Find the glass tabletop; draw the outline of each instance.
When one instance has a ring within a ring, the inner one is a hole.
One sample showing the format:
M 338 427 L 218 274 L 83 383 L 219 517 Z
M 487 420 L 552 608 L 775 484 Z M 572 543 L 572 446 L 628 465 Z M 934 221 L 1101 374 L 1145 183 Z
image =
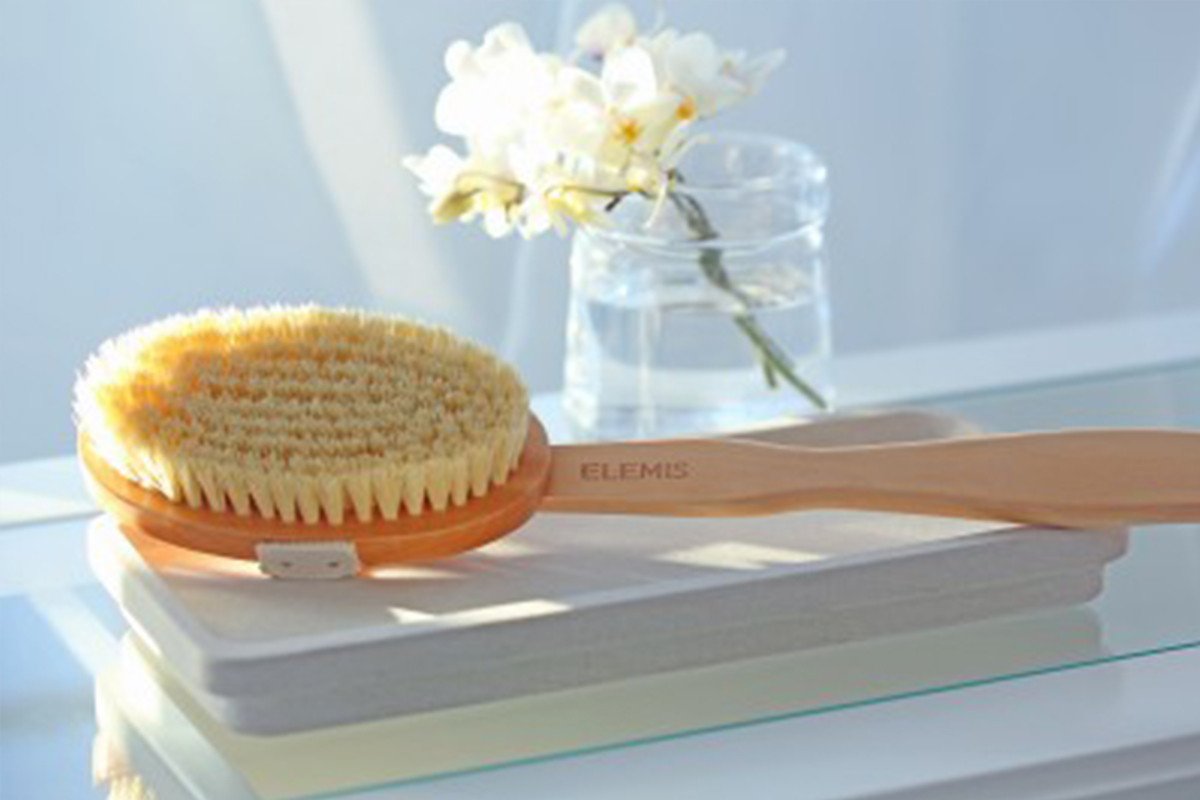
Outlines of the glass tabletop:
M 1185 648 L 1200 647 L 1200 527 L 1158 526 L 1132 530 L 1127 554 L 1108 565 L 1103 591 L 1089 603 L 953 627 L 749 660 L 454 710 L 279 737 L 237 735 L 204 714 L 187 692 L 157 671 L 132 642 L 119 610 L 93 579 L 84 555 L 83 539 L 90 516 L 77 495 L 70 460 L 0 470 L 0 496 L 8 505 L 0 525 L 0 797 L 126 797 L 148 788 L 161 797 L 198 796 L 222 798 L 340 796 L 475 770 L 512 767 L 532 760 L 575 757 L 599 749 L 633 747 L 671 737 L 703 735 L 805 714 L 829 714 L 858 706 Z M 1200 362 L 1172 367 L 984 393 L 930 398 L 921 407 L 954 413 L 994 432 L 1104 426 L 1200 428 Z

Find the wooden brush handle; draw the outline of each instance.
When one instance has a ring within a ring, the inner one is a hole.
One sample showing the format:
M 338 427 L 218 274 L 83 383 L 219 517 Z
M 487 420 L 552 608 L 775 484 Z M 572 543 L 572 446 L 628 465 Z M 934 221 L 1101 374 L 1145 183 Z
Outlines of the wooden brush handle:
M 690 440 L 553 447 L 550 481 L 540 508 L 545 511 L 692 516 L 739 516 L 818 508 L 856 509 L 1082 528 L 1143 523 L 1200 521 L 1200 431 L 1112 429 L 982 436 L 952 440 L 831 449 L 806 449 L 740 441 Z

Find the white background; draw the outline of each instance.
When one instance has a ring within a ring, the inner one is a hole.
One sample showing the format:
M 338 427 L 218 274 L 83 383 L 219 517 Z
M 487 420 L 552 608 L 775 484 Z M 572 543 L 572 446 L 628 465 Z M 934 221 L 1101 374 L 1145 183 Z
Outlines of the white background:
M 152 0 L 0 0 L 0 461 L 70 451 L 70 390 L 76 368 L 99 341 L 141 321 L 210 304 L 311 300 L 401 311 L 451 325 L 513 358 L 536 390 L 557 383 L 566 292 L 565 243 L 550 237 L 528 244 L 491 241 L 475 229 L 433 227 L 399 157 L 437 141 L 431 109 L 444 78 L 440 54 L 455 37 L 477 39 L 492 23 L 517 18 L 541 47 L 563 47 L 593 4 L 467 0 L 440 3 L 297 0 L 158 2 Z M 1200 206 L 1200 3 L 1163 1 L 827 0 L 820 2 L 662 3 L 672 25 L 711 30 L 724 44 L 757 50 L 784 45 L 791 56 L 760 97 L 716 125 L 781 133 L 810 143 L 830 164 L 835 195 L 830 234 L 837 348 L 853 353 L 1074 322 L 1153 315 L 1200 305 Z M 641 18 L 649 23 L 659 5 L 642 3 Z

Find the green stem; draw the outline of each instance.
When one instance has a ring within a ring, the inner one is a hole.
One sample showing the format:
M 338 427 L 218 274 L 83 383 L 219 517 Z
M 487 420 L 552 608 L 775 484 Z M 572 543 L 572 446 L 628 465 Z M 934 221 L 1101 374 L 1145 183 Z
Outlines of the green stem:
M 819 392 L 796 373 L 790 357 L 782 349 L 760 326 L 756 317 L 748 309 L 752 307 L 752 300 L 733 281 L 724 266 L 722 250 L 716 247 L 702 247 L 699 262 L 702 272 L 711 283 L 738 301 L 742 309 L 733 315 L 733 321 L 754 346 L 760 360 L 766 381 L 771 388 L 777 388 L 776 374 L 782 375 L 785 381 L 821 410 L 828 410 L 828 402 Z M 683 216 L 699 241 L 716 240 L 719 236 L 700 203 L 686 194 L 669 190 L 669 198 Z

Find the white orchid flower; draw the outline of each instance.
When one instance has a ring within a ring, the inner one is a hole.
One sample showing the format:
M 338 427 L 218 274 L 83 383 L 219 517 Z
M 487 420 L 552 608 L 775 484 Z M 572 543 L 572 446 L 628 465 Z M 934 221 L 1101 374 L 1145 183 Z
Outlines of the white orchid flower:
M 513 210 L 521 200 L 523 190 L 519 182 L 506 176 L 503 166 L 482 162 L 475 158 L 464 158 L 445 145 L 436 145 L 425 156 L 408 156 L 402 163 L 420 179 L 422 191 L 431 197 L 429 211 L 434 221 L 440 224 L 460 219 L 471 219 L 478 215 L 483 215 L 488 232 L 503 236 L 510 229 Z
M 446 68 L 452 79 L 439 95 L 435 111 L 435 122 L 443 132 L 469 139 L 476 146 L 496 156 L 514 140 L 522 138 L 528 130 L 531 115 L 539 114 L 553 95 L 561 62 L 557 57 L 538 54 L 532 48 L 524 31 L 519 25 L 507 23 L 488 30 L 481 46 L 475 50 L 463 41 L 452 43 L 446 55 Z
M 599 59 L 604 59 L 610 51 L 633 43 L 637 36 L 637 22 L 631 10 L 625 5 L 618 3 L 610 3 L 599 10 L 582 24 L 577 33 L 575 39 L 576 46 L 584 54 Z
M 649 175 L 661 172 L 654 165 L 665 143 L 676 129 L 688 120 L 679 114 L 681 98 L 662 86 L 652 57 L 640 43 L 611 51 L 599 76 L 576 68 L 567 68 L 560 77 L 563 99 L 544 129 L 553 147 L 580 160 L 580 164 L 591 168 L 590 180 L 599 180 L 602 188 L 629 191 L 643 191 Z
M 782 58 L 780 51 L 749 59 L 743 52 L 722 51 L 707 34 L 666 31 L 640 36 L 633 15 L 626 6 L 607 5 L 583 24 L 575 40 L 582 50 L 603 59 L 598 74 L 534 49 L 521 26 L 508 22 L 488 30 L 478 48 L 465 41 L 454 42 L 446 51 L 445 66 L 451 80 L 439 95 L 434 118 L 441 130 L 464 141 L 465 156 L 441 145 L 403 162 L 419 177 L 422 191 L 431 197 L 430 213 L 437 222 L 481 218 L 488 233 L 498 237 L 514 230 L 531 237 L 551 228 L 565 232 L 568 222 L 601 223 L 605 209 L 628 193 L 662 196 L 670 187 L 670 175 L 693 123 L 753 94 Z
M 742 51 L 721 51 L 710 36 L 700 32 L 681 35 L 673 29 L 667 29 L 649 40 L 647 49 L 655 57 L 655 63 L 664 83 L 683 97 L 693 115 L 701 118 L 708 117 L 757 93 L 766 77 L 783 62 L 783 50 L 775 50 L 754 58 L 748 58 Z
M 743 96 L 747 97 L 758 93 L 768 76 L 782 65 L 786 59 L 786 52 L 782 49 L 775 49 L 751 58 L 743 51 L 734 51 L 727 54 L 721 70 L 728 76 L 742 85 L 744 92 Z
M 465 160 L 447 145 L 435 145 L 425 156 L 410 155 L 403 159 L 403 164 L 415 174 L 420 181 L 421 190 L 432 197 L 445 194 L 452 190 L 465 164 Z

